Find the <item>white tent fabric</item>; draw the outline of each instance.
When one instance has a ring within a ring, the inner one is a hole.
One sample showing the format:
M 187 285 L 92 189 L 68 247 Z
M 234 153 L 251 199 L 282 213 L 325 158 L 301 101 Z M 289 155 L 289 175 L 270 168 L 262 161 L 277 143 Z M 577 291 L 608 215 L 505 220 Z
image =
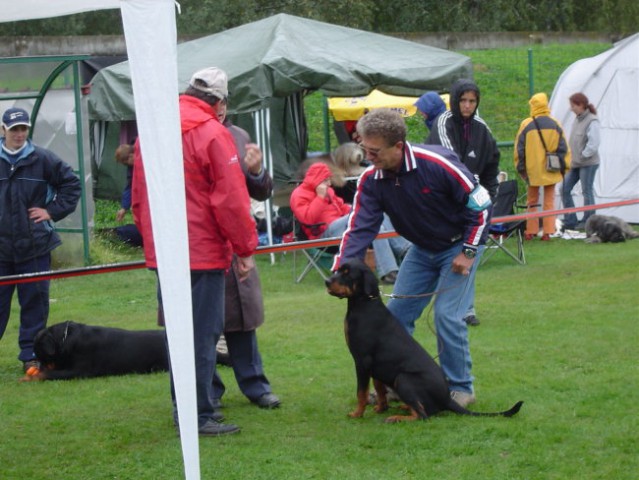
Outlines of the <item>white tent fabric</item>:
M 186 480 L 199 480 L 200 476 L 196 404 L 191 299 L 185 198 L 179 118 L 176 50 L 177 40 L 174 0 L 58 0 L 51 2 L 24 0 L 4 5 L 1 21 L 13 21 L 64 15 L 104 8 L 121 8 L 130 66 L 141 148 L 145 159 L 153 159 L 145 164 L 158 265 L 158 273 L 163 292 L 163 304 L 178 407 L 180 432 Z
M 13 2 L 7 1 L 2 3 L 2 13 L 0 22 L 8 22 L 37 19 L 68 15 L 78 13 L 106 9 L 113 9 L 120 8 L 120 0 L 51 0 L 47 1 L 39 0 L 22 0 Z
M 596 56 L 580 60 L 569 66 L 561 75 L 554 89 L 550 102 L 551 113 L 559 120 L 569 136 L 575 116 L 569 108 L 568 98 L 574 93 L 583 92 L 596 108 L 601 128 L 601 144 L 599 150 L 601 161 L 595 180 L 595 203 L 607 203 L 639 198 L 639 103 L 639 32 L 617 43 L 610 49 Z M 614 215 L 633 223 L 639 223 L 639 204 L 608 208 L 600 213 Z M 583 205 L 583 199 L 578 194 L 575 199 L 575 205 Z

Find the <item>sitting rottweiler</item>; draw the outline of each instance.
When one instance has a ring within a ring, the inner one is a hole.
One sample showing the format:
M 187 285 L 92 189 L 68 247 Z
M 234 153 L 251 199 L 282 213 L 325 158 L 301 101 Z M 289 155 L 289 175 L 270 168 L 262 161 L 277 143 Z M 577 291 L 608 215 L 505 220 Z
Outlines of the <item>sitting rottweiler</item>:
M 131 331 L 122 329 L 87 325 L 68 321 L 40 330 L 34 340 L 34 352 L 41 365 L 40 371 L 28 375 L 24 380 L 51 380 L 94 377 L 135 373 L 148 373 L 156 371 L 168 371 L 168 364 L 164 330 Z
M 369 384 L 372 377 L 377 396 L 376 413 L 387 410 L 386 386 L 392 388 L 410 409 L 410 415 L 393 416 L 386 419 L 387 423 L 408 420 L 425 419 L 442 411 L 447 410 L 466 415 L 513 416 L 519 411 L 523 402 L 517 402 L 510 410 L 494 413 L 482 413 L 472 412 L 462 407 L 450 398 L 448 383 L 441 368 L 419 343 L 409 335 L 381 300 L 377 278 L 362 261 L 348 259 L 326 282 L 328 293 L 339 298 L 348 298 L 348 307 L 345 319 L 345 330 L 347 343 L 354 360 L 356 370 L 358 407 L 348 415 L 352 417 L 362 417 L 369 399 Z

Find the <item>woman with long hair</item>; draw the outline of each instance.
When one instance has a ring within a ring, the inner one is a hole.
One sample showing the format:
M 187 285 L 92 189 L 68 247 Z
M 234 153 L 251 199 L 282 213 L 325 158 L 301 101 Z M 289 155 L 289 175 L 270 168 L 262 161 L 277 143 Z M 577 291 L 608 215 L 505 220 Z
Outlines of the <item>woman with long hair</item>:
M 596 109 L 589 101 L 586 95 L 580 92 L 574 94 L 569 97 L 571 111 L 576 115 L 569 139 L 569 144 L 572 155 L 572 162 L 570 171 L 565 176 L 562 195 L 564 208 L 571 208 L 575 207 L 572 195 L 572 191 L 577 183 L 581 181 L 581 187 L 584 200 L 584 206 L 595 205 L 594 192 L 594 178 L 600 163 L 600 158 L 598 152 L 600 141 L 600 127 Z M 564 229 L 570 229 L 583 228 L 588 218 L 597 212 L 594 210 L 584 211 L 583 219 L 578 223 L 576 213 L 569 213 L 564 215 Z

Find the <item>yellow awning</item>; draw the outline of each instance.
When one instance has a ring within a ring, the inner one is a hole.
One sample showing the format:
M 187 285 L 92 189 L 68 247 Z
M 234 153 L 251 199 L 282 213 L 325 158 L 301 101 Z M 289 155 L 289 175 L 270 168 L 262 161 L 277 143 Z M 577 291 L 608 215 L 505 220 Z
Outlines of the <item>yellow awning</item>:
M 396 111 L 405 117 L 414 115 L 417 111 L 414 105 L 418 97 L 406 97 L 390 95 L 374 89 L 369 95 L 358 97 L 332 97 L 328 99 L 328 107 L 336 121 L 357 120 L 370 110 L 381 108 L 390 108 Z

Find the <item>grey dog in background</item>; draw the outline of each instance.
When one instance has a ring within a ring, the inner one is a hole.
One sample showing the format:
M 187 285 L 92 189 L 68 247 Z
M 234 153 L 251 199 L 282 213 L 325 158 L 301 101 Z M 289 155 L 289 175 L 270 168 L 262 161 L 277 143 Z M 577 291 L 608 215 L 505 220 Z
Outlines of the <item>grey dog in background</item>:
M 613 216 L 608 216 L 595 214 L 589 217 L 585 225 L 586 237 L 586 243 L 604 243 L 609 242 L 614 243 L 623 242 L 627 239 L 631 239 L 639 237 L 639 232 L 637 232 L 626 222 L 620 218 Z

